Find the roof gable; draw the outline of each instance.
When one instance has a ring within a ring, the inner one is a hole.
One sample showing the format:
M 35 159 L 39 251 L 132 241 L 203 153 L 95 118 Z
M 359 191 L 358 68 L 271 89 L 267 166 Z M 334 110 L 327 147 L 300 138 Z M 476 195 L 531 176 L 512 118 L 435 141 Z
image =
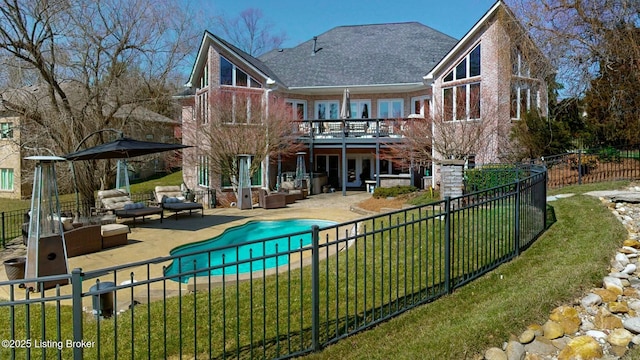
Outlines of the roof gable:
M 207 31 L 205 31 L 201 45 L 187 85 L 194 85 L 194 80 L 199 78 L 201 75 L 207 59 L 209 46 L 213 45 L 223 49 L 227 52 L 235 56 L 235 59 L 231 58 L 226 59 L 242 68 L 250 69 L 264 76 L 265 79 L 271 79 L 277 82 L 282 83 L 274 72 L 260 60 L 254 57 L 228 42 L 221 38 Z
M 456 44 L 423 78 L 426 81 L 432 81 L 437 73 L 441 71 L 453 61 L 455 61 L 457 56 L 466 49 L 470 49 L 470 46 L 475 46 L 473 39 L 477 38 L 479 34 L 486 30 L 486 25 L 491 22 L 494 17 L 499 11 L 503 11 L 511 21 L 511 23 L 516 25 L 518 31 L 526 35 L 523 40 L 532 43 L 530 47 L 540 54 L 540 51 L 529 36 L 527 31 L 523 28 L 521 24 L 505 3 L 501 0 L 497 0 L 496 2 Z M 540 55 L 540 59 L 546 59 L 545 55 Z

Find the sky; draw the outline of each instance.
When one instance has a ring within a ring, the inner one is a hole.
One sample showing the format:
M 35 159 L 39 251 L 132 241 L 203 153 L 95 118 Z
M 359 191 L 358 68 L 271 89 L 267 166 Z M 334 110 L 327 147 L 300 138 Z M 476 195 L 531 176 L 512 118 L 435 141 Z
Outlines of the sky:
M 247 8 L 257 8 L 262 10 L 266 20 L 272 23 L 274 32 L 284 31 L 288 39 L 282 47 L 292 47 L 323 33 L 337 26 L 416 21 L 458 39 L 462 38 L 471 27 L 495 4 L 496 0 L 368 0 L 324 0 L 318 1 L 284 0 L 199 0 L 199 7 L 210 15 L 223 13 L 228 16 L 234 17 Z M 213 27 L 206 29 L 216 34 L 217 30 Z

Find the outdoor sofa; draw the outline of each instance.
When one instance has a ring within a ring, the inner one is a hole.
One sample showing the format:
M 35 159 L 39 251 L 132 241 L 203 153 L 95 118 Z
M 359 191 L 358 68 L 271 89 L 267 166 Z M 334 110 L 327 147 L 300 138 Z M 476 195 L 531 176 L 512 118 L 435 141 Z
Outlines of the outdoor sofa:
M 180 187 L 181 186 L 156 186 L 154 192 L 157 203 L 165 210 L 174 212 L 177 220 L 178 214 L 183 211 L 189 211 L 189 215 L 191 215 L 193 211 L 200 211 L 202 217 L 204 216 L 203 207 L 201 203 L 189 201 L 184 197 Z
M 144 222 L 145 216 L 160 214 L 160 223 L 163 219 L 163 208 L 158 206 L 147 206 L 143 203 L 134 203 L 130 198 L 128 193 L 120 189 L 112 189 L 98 191 L 98 197 L 103 211 L 112 212 L 119 218 L 133 218 L 133 223 L 135 226 L 135 219 L 141 217 Z

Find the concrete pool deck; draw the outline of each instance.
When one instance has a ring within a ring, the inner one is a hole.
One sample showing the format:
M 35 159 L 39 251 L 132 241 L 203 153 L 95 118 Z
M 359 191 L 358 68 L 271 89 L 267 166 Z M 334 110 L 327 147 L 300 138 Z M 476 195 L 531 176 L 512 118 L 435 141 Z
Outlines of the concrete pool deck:
M 117 221 L 131 226 L 127 245 L 90 254 L 78 256 L 68 259 L 69 269 L 79 268 L 86 272 L 168 256 L 170 251 L 179 246 L 212 238 L 220 234 L 228 228 L 240 225 L 252 220 L 272 220 L 302 218 L 318 219 L 342 222 L 362 218 L 362 214 L 352 211 L 353 205 L 368 198 L 372 195 L 361 191 L 353 191 L 344 196 L 340 193 L 318 194 L 288 205 L 286 208 L 266 210 L 258 207 L 250 210 L 240 210 L 236 208 L 223 208 L 205 209 L 203 218 L 199 213 L 191 215 L 181 214 L 177 220 L 173 215 L 164 219 L 161 224 L 158 216 L 152 216 L 144 222 L 136 221 L 135 228 L 130 221 Z M 162 265 L 169 265 L 166 262 L 130 268 L 118 272 L 115 283 L 119 284 L 130 279 L 130 273 L 134 272 L 134 280 L 162 277 Z M 188 285 L 167 281 L 166 296 L 189 291 Z M 147 302 L 147 286 L 140 286 L 140 293 L 133 294 L 136 301 Z M 150 296 L 152 300 L 161 296 L 163 282 L 159 282 L 152 285 L 153 290 Z M 118 309 L 123 305 L 121 299 L 131 299 L 130 291 L 123 289 L 118 292 Z M 89 291 L 90 286 L 95 285 L 95 279 L 90 279 L 83 282 L 83 291 Z M 0 287 L 0 298 L 9 299 L 8 287 Z M 114 281 L 115 274 L 111 273 L 100 277 L 101 281 Z M 0 267 L 0 282 L 7 279 L 4 267 Z M 61 294 L 70 294 L 71 285 L 61 287 Z M 85 306 L 91 306 L 91 297 L 85 297 Z M 53 295 L 54 289 L 46 290 L 47 296 Z M 14 256 L 24 256 L 18 252 Z

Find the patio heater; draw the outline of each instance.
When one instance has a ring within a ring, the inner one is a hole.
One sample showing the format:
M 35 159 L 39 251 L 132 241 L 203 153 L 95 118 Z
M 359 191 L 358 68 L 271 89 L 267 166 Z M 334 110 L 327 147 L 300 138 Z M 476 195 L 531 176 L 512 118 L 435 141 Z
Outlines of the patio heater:
M 24 159 L 38 161 L 35 168 L 30 213 L 25 272 L 25 279 L 33 279 L 38 277 L 67 274 L 68 268 L 66 248 L 60 212 L 60 207 L 54 162 L 67 160 L 61 157 L 51 156 L 32 156 Z M 69 284 L 67 279 L 39 282 L 27 282 L 26 287 L 32 290 L 42 290 L 54 287 L 58 284 L 62 285 Z
M 128 167 L 127 161 L 124 159 L 120 159 L 117 161 L 116 184 L 116 189 L 124 189 L 130 195 L 130 187 Z
M 303 187 L 303 183 L 308 175 L 306 171 L 305 157 L 306 153 L 307 152 L 298 152 L 296 153 L 297 157 L 296 167 L 295 186 L 297 188 L 301 188 Z
M 252 209 L 253 207 L 252 197 L 251 190 L 251 177 L 250 175 L 251 155 L 242 154 L 238 156 L 239 175 L 238 182 L 238 192 L 237 207 L 240 209 Z

